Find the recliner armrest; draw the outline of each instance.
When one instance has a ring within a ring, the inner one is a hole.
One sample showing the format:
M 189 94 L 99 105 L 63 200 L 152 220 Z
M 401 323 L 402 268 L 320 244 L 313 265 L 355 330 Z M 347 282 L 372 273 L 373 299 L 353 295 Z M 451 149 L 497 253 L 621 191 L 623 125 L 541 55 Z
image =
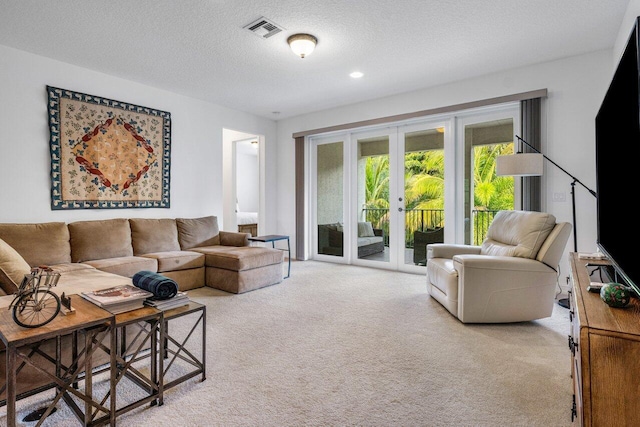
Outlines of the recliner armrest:
M 454 244 L 439 243 L 427 244 L 427 260 L 433 258 L 440 258 L 451 259 L 457 255 L 468 254 L 479 255 L 481 250 L 480 246 Z
M 458 273 L 458 305 L 457 316 L 463 323 L 512 322 L 547 317 L 551 315 L 557 278 L 554 270 L 541 262 L 527 258 L 503 256 L 475 255 L 460 255 L 453 258 L 453 267 Z
M 454 268 L 460 272 L 460 268 L 468 268 L 492 270 L 483 274 L 493 274 L 494 271 L 497 276 L 505 275 L 504 270 L 518 272 L 545 273 L 553 272 L 555 276 L 555 270 L 543 263 L 539 261 L 527 258 L 504 256 L 476 255 L 464 254 L 453 256 Z

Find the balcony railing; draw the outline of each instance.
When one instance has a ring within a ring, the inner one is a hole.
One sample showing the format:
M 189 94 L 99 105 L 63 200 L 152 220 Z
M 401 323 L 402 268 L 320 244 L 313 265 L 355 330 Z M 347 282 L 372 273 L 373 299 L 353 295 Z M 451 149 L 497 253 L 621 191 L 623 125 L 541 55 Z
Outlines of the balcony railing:
M 415 209 L 405 211 L 405 248 L 414 248 L 414 231 L 418 230 L 421 231 L 437 228 L 444 227 L 444 210 L 440 209 Z M 476 245 L 480 245 L 485 238 L 488 228 L 492 221 L 497 211 L 477 210 L 472 211 L 473 226 L 472 230 L 473 234 L 472 244 Z M 371 222 L 374 228 L 382 229 L 384 232 L 385 242 L 385 246 L 389 246 L 389 210 L 378 208 L 365 208 L 363 210 L 365 221 Z

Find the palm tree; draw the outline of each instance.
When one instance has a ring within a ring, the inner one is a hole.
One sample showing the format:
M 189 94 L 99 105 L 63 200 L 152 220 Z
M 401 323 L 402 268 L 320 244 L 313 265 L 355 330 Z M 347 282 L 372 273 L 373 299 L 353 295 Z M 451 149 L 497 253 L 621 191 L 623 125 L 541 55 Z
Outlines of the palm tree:
M 386 237 L 390 231 L 388 226 L 389 192 L 389 156 L 372 156 L 366 158 L 365 169 L 365 208 L 367 214 L 365 220 L 370 221 L 374 228 L 384 229 Z
M 438 151 L 425 151 L 413 153 L 409 153 L 405 155 L 405 206 L 407 210 L 416 209 L 441 208 L 443 204 L 444 186 L 444 153 L 439 149 Z
M 474 205 L 476 210 L 488 210 L 492 211 L 506 209 L 513 209 L 514 180 L 510 177 L 500 177 L 495 174 L 496 157 L 513 153 L 513 143 L 505 143 L 501 144 L 485 145 L 474 148 Z
M 444 206 L 444 154 L 442 150 L 408 153 L 405 156 L 405 209 L 408 213 L 415 210 L 420 211 L 442 210 Z M 425 216 L 407 215 L 405 227 L 406 231 L 411 236 L 416 229 L 438 227 L 441 216 L 429 215 Z
M 405 190 L 404 199 L 406 211 L 442 211 L 444 207 L 444 150 L 429 150 L 405 154 Z M 474 210 L 495 211 L 505 209 L 513 209 L 514 199 L 514 179 L 510 177 L 500 177 L 495 175 L 495 165 L 497 156 L 513 153 L 513 143 L 505 143 L 474 147 L 474 177 Z M 365 168 L 365 209 L 369 209 L 366 220 L 371 221 L 374 227 L 384 229 L 388 236 L 389 206 L 389 155 L 367 157 Z M 414 231 L 422 227 L 432 228 L 441 227 L 441 215 L 429 215 L 425 216 L 407 215 L 405 227 L 409 242 Z

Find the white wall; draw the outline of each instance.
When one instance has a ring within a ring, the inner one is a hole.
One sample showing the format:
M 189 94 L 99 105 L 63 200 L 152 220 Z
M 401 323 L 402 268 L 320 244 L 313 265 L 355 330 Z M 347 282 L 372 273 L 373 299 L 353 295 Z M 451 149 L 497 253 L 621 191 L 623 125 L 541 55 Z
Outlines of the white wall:
M 278 232 L 292 236 L 292 247 L 295 247 L 295 181 L 293 133 L 330 126 L 440 107 L 539 89 L 548 88 L 548 97 L 543 104 L 543 152 L 591 188 L 595 190 L 595 131 L 594 118 L 609 83 L 613 65 L 611 49 L 506 71 L 413 92 L 388 97 L 282 120 L 278 122 L 278 205 L 277 224 Z M 542 187 L 546 189 L 543 202 L 545 209 L 556 216 L 558 220 L 572 222 L 570 190 L 571 179 L 550 165 L 546 165 Z M 576 186 L 578 238 L 578 249 L 583 252 L 592 252 L 596 250 L 596 207 L 595 198 L 582 188 Z M 552 195 L 557 192 L 566 194 L 566 202 L 552 202 Z M 561 275 L 568 275 L 568 261 L 562 268 Z M 573 251 L 573 244 L 571 239 L 567 249 Z
M 640 16 L 640 0 L 630 0 L 624 17 L 620 26 L 613 50 L 613 58 L 612 58 L 614 66 L 617 64 L 621 57 L 637 18 Z M 612 73 L 616 69 L 612 67 Z
M 277 125 L 274 121 L 97 72 L 10 48 L 0 45 L 0 183 L 0 222 L 18 222 L 69 221 L 121 217 L 189 217 L 216 215 L 223 224 L 222 147 L 223 127 L 242 130 L 265 136 L 266 177 L 274 183 L 277 162 L 275 145 Z M 171 209 L 107 209 L 52 211 L 50 207 L 50 164 L 46 85 L 54 86 L 168 111 L 172 117 Z M 276 201 L 274 197 L 266 208 L 267 230 L 275 233 Z

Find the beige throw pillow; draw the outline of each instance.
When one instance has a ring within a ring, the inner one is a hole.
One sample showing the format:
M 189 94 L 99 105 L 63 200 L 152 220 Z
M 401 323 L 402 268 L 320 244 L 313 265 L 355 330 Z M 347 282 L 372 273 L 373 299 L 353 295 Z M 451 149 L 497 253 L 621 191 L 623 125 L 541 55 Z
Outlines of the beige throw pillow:
M 24 277 L 24 275 L 30 273 L 30 267 L 20 254 L 3 240 L 0 238 L 0 287 L 6 295 L 14 294 Z

